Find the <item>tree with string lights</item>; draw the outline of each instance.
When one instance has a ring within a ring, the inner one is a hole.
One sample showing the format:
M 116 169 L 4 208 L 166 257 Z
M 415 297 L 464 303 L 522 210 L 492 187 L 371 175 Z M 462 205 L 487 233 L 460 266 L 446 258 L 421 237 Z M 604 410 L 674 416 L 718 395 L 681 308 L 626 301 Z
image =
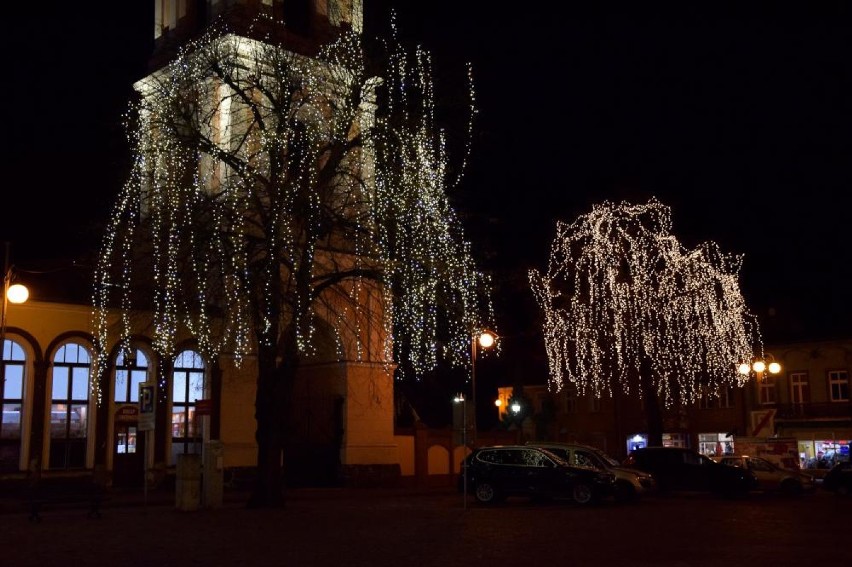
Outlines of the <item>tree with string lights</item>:
M 261 15 L 252 33 L 238 35 L 222 21 L 182 49 L 170 64 L 136 85 L 141 95 L 128 124 L 135 157 L 133 170 L 114 207 L 96 274 L 95 319 L 99 351 L 104 358 L 107 344 L 130 340 L 133 313 L 150 313 L 156 350 L 165 357 L 173 353 L 180 328 L 192 333 L 202 354 L 211 360 L 225 352 L 239 364 L 246 356 L 256 357 L 258 370 L 255 405 L 258 477 L 250 503 L 258 507 L 274 505 L 282 499 L 281 463 L 293 383 L 303 360 L 331 350 L 338 360 L 380 362 L 399 379 L 415 379 L 446 359 L 452 364 L 469 365 L 471 329 L 493 326 L 487 279 L 477 268 L 446 193 L 460 177 L 452 174 L 444 131 L 439 127 L 427 51 L 403 49 L 394 38 L 383 42 L 383 52 L 368 54 L 361 34 L 344 30 L 311 58 L 296 54 L 275 42 L 275 30 L 284 24 Z M 106 322 L 109 308 L 120 308 L 123 323 L 117 332 Z M 470 134 L 474 112 L 473 88 L 469 88 L 471 117 L 465 127 Z
M 725 254 L 712 241 L 687 250 L 672 233 L 671 210 L 654 198 L 643 204 L 603 202 L 572 223 L 558 222 L 546 274 L 533 269 L 528 273 L 534 295 L 543 312 L 543 332 L 549 365 L 550 387 L 558 392 L 568 381 L 576 386 L 581 395 L 588 391 L 596 397 L 612 396 L 614 388 L 628 396 L 635 392 L 643 401 L 648 425 L 649 445 L 662 445 L 662 407 L 693 403 L 702 395 L 718 396 L 722 387 L 743 385 L 748 378 L 737 372 L 737 363 L 751 360 L 756 351 L 763 352 L 757 320 L 748 310 L 739 287 L 738 274 L 743 258 Z

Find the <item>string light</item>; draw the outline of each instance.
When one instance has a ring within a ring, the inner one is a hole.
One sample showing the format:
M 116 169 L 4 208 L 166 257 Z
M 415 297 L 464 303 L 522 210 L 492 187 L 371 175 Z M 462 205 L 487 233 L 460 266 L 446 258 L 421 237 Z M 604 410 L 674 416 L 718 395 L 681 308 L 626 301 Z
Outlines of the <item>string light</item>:
M 655 391 L 668 408 L 677 399 L 693 404 L 703 392 L 719 396 L 720 388 L 733 384 L 741 387 L 748 379 L 737 371 L 738 362 L 752 359 L 754 344 L 763 352 L 756 318 L 748 311 L 739 288 L 738 275 L 742 260 L 739 256 L 723 254 L 715 243 L 705 243 L 692 250 L 685 249 L 671 233 L 671 210 L 654 198 L 644 205 L 604 202 L 570 224 L 559 221 L 546 274 L 531 269 L 529 275 L 534 294 L 545 315 L 544 335 L 549 364 L 551 387 L 558 391 L 568 382 L 575 384 L 581 396 L 588 389 L 596 396 L 610 395 L 616 386 L 629 394 L 633 387 L 643 394 L 638 382 L 640 369 L 649 371 Z
M 181 50 L 170 64 L 136 84 L 140 97 L 126 117 L 135 158 L 132 172 L 113 209 L 97 269 L 94 320 L 102 358 L 110 341 L 128 341 L 134 327 L 130 312 L 150 309 L 157 352 L 171 354 L 182 328 L 193 335 L 207 358 L 230 351 L 238 362 L 261 346 L 279 345 L 282 325 L 294 324 L 300 352 L 314 354 L 319 320 L 335 331 L 337 357 L 399 362 L 400 377 L 423 375 L 445 357 L 455 364 L 469 364 L 470 329 L 494 326 L 488 278 L 477 269 L 461 225 L 448 201 L 450 162 L 445 137 L 436 120 L 430 54 L 418 47 L 412 56 L 395 41 L 386 42 L 388 65 L 380 75 L 367 74 L 364 47 L 359 33 L 343 31 L 313 59 L 290 52 L 275 44 L 271 30 L 284 25 L 265 14 L 241 37 L 222 19 Z M 118 306 L 123 316 L 117 336 L 112 338 L 107 311 Z M 372 345 L 381 336 L 381 353 Z M 139 283 L 150 287 L 138 296 Z

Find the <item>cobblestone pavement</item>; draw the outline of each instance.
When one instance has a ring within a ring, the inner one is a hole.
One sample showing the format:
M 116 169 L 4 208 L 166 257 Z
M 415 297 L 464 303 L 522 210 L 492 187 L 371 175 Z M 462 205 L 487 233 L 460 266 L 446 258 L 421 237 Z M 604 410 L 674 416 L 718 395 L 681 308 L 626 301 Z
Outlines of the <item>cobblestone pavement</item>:
M 743 500 L 726 500 L 696 495 L 655 497 L 628 504 L 609 502 L 590 508 L 562 502 L 534 504 L 514 499 L 495 507 L 482 507 L 452 491 L 415 492 L 391 489 L 304 489 L 291 491 L 284 509 L 248 510 L 241 495 L 230 495 L 218 509 L 179 510 L 165 497 L 108 502 L 100 519 L 87 517 L 85 508 L 47 509 L 40 523 L 29 522 L 27 511 L 11 509 L 0 515 L 0 565 L 7 567 L 40 566 L 135 566 L 246 565 L 383 567 L 400 565 L 458 567 L 507 565 L 666 565 L 679 566 L 844 564 L 852 525 L 852 500 L 824 492 L 792 498 L 758 494 Z

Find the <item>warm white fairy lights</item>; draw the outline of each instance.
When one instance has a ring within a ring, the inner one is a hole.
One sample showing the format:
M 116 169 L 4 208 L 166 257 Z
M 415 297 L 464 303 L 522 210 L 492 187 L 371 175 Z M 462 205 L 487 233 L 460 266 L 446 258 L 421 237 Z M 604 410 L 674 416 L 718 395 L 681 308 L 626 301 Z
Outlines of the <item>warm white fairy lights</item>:
M 380 328 L 386 352 L 378 353 L 390 362 L 394 350 L 401 368 L 416 376 L 434 367 L 440 357 L 467 364 L 471 329 L 494 325 L 486 278 L 477 270 L 459 222 L 447 200 L 449 156 L 435 118 L 428 54 L 419 49 L 412 59 L 398 46 L 389 50 L 389 64 L 381 76 L 367 75 L 360 35 L 347 32 L 313 59 L 291 53 L 269 42 L 237 36 L 220 23 L 181 51 L 171 64 L 140 82 L 130 137 L 136 151 L 133 172 L 117 202 L 102 249 L 94 300 L 99 346 L 130 337 L 134 322 L 126 317 L 117 336 L 111 336 L 106 314 L 109 307 L 151 310 L 157 351 L 171 353 L 181 327 L 195 336 L 202 352 L 210 358 L 226 350 L 237 359 L 263 348 L 279 349 L 284 335 L 291 331 L 302 353 L 311 353 L 316 321 L 323 320 L 336 332 L 339 357 L 377 356 L 364 337 Z
M 552 386 L 558 391 L 567 381 L 575 384 L 582 395 L 588 388 L 594 396 L 611 395 L 613 387 L 641 392 L 639 372 L 647 373 L 660 399 L 668 406 L 676 399 L 690 404 L 706 391 L 718 394 L 721 385 L 741 385 L 748 379 L 737 372 L 737 365 L 762 350 L 757 320 L 748 311 L 737 282 L 742 257 L 723 254 L 715 243 L 705 243 L 692 250 L 685 249 L 671 233 L 671 209 L 652 198 L 647 204 L 601 203 L 571 224 L 558 222 L 546 274 L 530 271 L 530 283 L 545 316 L 544 333 Z

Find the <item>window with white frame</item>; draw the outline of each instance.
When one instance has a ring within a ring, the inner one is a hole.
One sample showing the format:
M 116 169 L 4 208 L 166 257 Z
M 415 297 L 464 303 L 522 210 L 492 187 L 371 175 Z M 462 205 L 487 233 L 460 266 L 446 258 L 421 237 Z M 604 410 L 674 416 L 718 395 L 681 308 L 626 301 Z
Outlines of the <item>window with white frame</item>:
M 845 370 L 834 370 L 828 372 L 828 377 L 830 396 L 831 402 L 847 402 L 850 400 L 849 393 L 849 387 L 848 372 Z
M 60 347 L 54 356 L 51 377 L 51 401 L 50 418 L 49 469 L 77 469 L 86 467 L 87 435 L 88 425 L 91 357 L 87 347 L 77 343 L 69 343 Z
M 808 372 L 791 372 L 789 375 L 791 403 L 801 405 L 810 402 L 809 383 Z

